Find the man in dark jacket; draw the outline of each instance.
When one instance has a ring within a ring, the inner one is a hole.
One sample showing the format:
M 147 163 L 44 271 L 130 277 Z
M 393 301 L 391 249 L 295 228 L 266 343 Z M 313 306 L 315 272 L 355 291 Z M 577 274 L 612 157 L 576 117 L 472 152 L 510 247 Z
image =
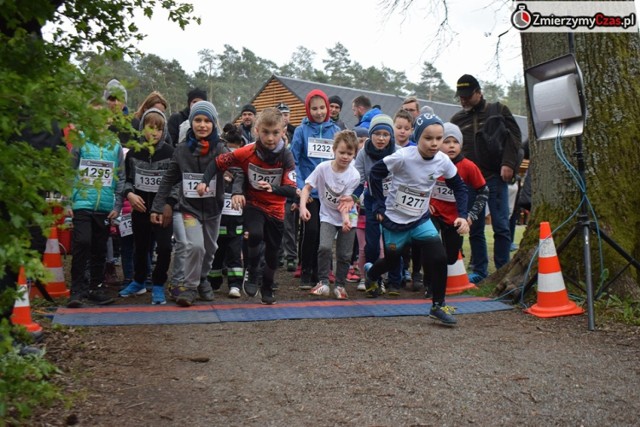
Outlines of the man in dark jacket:
M 175 147 L 179 142 L 180 126 L 183 122 L 187 121 L 190 113 L 191 106 L 197 102 L 207 100 L 207 92 L 198 88 L 193 88 L 188 94 L 188 100 L 187 107 L 181 111 L 172 114 L 168 120 L 168 132 L 171 138 L 172 143 Z
M 509 262 L 511 239 L 509 223 L 508 185 L 512 180 L 517 167 L 521 136 L 520 130 L 512 114 L 506 105 L 498 104 L 496 109 L 504 118 L 510 137 L 506 143 L 501 161 L 488 162 L 490 155 L 476 141 L 477 134 L 482 130 L 489 115 L 490 104 L 483 97 L 480 85 L 475 77 L 465 74 L 458 79 L 456 95 L 460 101 L 462 108 L 449 120 L 458 126 L 462 132 L 464 142 L 462 154 L 478 165 L 490 189 L 488 204 L 494 234 L 494 262 L 497 270 Z M 469 238 L 471 247 L 472 272 L 469 276 L 470 282 L 477 283 L 488 276 L 488 262 L 487 245 L 484 232 L 485 220 L 478 220 L 471 225 Z M 473 204 L 475 197 L 474 189 L 469 189 L 469 207 Z M 496 163 L 500 166 L 490 166 L 489 163 Z
M 241 130 L 242 136 L 244 142 L 243 145 L 246 145 L 256 141 L 252 131 L 255 123 L 257 112 L 256 108 L 251 104 L 247 104 L 242 107 L 241 112 L 241 122 L 238 128 Z

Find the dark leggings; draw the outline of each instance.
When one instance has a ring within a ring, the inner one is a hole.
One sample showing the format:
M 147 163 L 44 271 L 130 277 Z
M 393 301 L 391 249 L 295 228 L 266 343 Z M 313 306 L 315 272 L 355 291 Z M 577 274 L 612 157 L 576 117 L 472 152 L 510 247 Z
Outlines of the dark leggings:
M 261 253 L 261 243 L 264 242 L 264 255 L 265 265 L 262 274 L 262 282 L 264 286 L 272 286 L 274 277 L 278 264 L 278 252 L 282 239 L 282 235 L 284 227 L 284 222 L 269 216 L 259 209 L 252 206 L 247 206 L 244 210 L 244 226 L 245 232 L 248 232 L 247 249 L 247 261 L 246 268 L 256 274 L 260 263 Z
M 447 274 L 447 258 L 444 247 L 439 238 L 432 238 L 427 240 L 416 241 L 412 242 L 420 247 L 421 260 L 421 264 L 430 284 L 433 295 L 433 303 L 444 304 Z M 368 277 L 375 281 L 379 279 L 381 275 L 393 269 L 398 267 L 403 250 L 403 247 L 392 249 L 385 246 L 385 257 L 376 261 L 368 272 Z

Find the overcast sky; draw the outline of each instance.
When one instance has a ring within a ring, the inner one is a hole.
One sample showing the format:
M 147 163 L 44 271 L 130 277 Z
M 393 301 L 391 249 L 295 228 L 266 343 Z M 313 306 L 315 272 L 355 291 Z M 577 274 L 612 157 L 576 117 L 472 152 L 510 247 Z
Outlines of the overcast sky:
M 491 1 L 448 0 L 450 28 L 445 32 L 451 42 L 446 48 L 434 40 L 442 14 L 421 5 L 425 0 L 415 0 L 408 14 L 396 13 L 389 15 L 377 0 L 326 0 L 322 2 L 304 2 L 289 0 L 252 0 L 230 1 L 190 0 L 202 20 L 201 26 L 191 25 L 184 32 L 176 25 L 167 23 L 165 14 L 156 14 L 151 22 L 145 18 L 137 18 L 136 22 L 149 37 L 138 46 L 143 52 L 155 54 L 166 59 L 177 59 L 188 73 L 193 73 L 199 66 L 197 51 L 207 48 L 221 54 L 226 43 L 237 50 L 247 48 L 258 56 L 272 61 L 280 66 L 288 62 L 298 46 L 303 46 L 316 53 L 314 66 L 319 69 L 323 68 L 322 60 L 327 58 L 326 50 L 339 42 L 347 48 L 352 59 L 365 67 L 382 65 L 398 71 L 405 71 L 411 81 L 417 82 L 424 61 L 432 62 L 441 73 L 449 86 L 454 87 L 458 77 L 468 72 L 482 80 L 505 84 L 515 78 L 523 79 L 519 36 L 513 28 L 503 38 L 499 72 L 495 65 L 495 53 L 499 34 L 511 28 L 508 20 L 511 14 L 507 7 L 490 6 L 482 7 Z

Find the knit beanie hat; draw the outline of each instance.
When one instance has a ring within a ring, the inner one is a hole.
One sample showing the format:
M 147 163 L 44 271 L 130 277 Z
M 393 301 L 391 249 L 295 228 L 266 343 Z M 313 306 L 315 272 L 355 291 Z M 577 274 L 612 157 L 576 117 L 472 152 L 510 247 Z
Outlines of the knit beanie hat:
M 375 131 L 380 130 L 387 130 L 391 135 L 392 142 L 394 139 L 393 121 L 391 117 L 385 114 L 377 114 L 371 121 L 369 129 L 369 137 L 371 137 Z
M 199 88 L 195 88 L 188 92 L 188 104 L 189 106 L 194 99 L 199 99 L 205 101 L 207 100 L 207 94 L 205 90 Z
M 334 103 L 339 105 L 342 110 L 343 105 L 343 101 L 342 100 L 339 96 L 335 95 L 332 96 L 328 98 L 330 104 Z
M 104 93 L 104 99 L 106 100 L 110 97 L 114 97 L 119 100 L 127 104 L 127 92 L 124 86 L 116 79 L 111 79 L 107 84 Z
M 417 143 L 419 140 L 424 130 L 429 126 L 433 124 L 438 124 L 444 127 L 442 120 L 435 114 L 423 113 L 416 118 L 414 122 L 414 130 L 412 139 Z
M 369 130 L 363 127 L 359 126 L 353 129 L 356 134 L 358 138 L 363 137 L 367 137 L 369 136 L 368 131 Z
M 446 122 L 445 124 L 444 122 L 444 132 L 443 141 L 447 139 L 448 137 L 452 137 L 456 139 L 462 149 L 463 141 L 463 137 L 461 132 L 458 126 L 450 122 Z
M 162 119 L 164 123 L 162 137 L 161 135 L 160 142 L 165 140 L 168 132 L 167 125 L 167 120 L 165 114 L 161 110 L 154 108 L 150 108 L 144 112 L 140 120 L 139 131 L 143 131 L 145 127 L 145 123 L 146 117 L 150 114 L 155 114 L 159 115 Z
M 211 102 L 205 101 L 199 101 L 192 106 L 190 112 L 188 121 L 193 128 L 193 121 L 196 115 L 204 115 L 207 117 L 217 126 L 218 115 L 215 106 Z
M 433 108 L 427 105 L 424 106 L 420 108 L 420 113 L 423 114 L 423 113 L 434 114 L 434 112 Z
M 250 112 L 254 114 L 255 115 L 257 114 L 257 110 L 256 109 L 253 105 L 249 104 L 247 104 L 243 106 L 240 112 L 241 114 L 244 112 Z

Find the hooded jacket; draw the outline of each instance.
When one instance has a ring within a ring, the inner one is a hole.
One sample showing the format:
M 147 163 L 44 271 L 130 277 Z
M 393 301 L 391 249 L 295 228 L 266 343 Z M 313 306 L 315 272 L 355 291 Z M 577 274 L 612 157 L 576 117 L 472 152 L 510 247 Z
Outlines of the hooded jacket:
M 308 156 L 308 150 L 309 138 L 317 138 L 333 140 L 334 136 L 340 129 L 330 118 L 329 105 L 328 98 L 324 92 L 316 89 L 311 91 L 307 96 L 305 102 L 305 107 L 307 115 L 296 129 L 291 144 L 291 149 L 296 165 L 296 174 L 297 186 L 300 190 L 304 187 L 306 178 L 310 175 L 318 164 L 327 159 Z M 324 99 L 327 109 L 327 113 L 326 120 L 321 123 L 313 122 L 310 113 L 310 100 L 315 96 L 319 96 Z M 318 194 L 316 188 L 311 193 L 312 197 L 317 198 Z
M 125 183 L 124 162 L 124 154 L 120 143 L 114 140 L 101 146 L 89 141 L 79 148 L 72 150 L 74 168 L 79 169 L 79 173 L 73 188 L 71 199 L 73 210 L 89 210 L 104 213 L 108 213 L 114 210 L 118 212 L 122 209 L 122 191 Z M 105 179 L 110 179 L 110 185 L 102 185 L 98 182 L 100 175 Z M 107 164 L 110 168 L 104 168 Z M 111 175 L 105 178 L 106 174 Z
M 124 187 L 124 199 L 131 191 L 143 198 L 146 206 L 152 206 L 157 192 L 150 190 L 149 180 L 159 183 L 164 173 L 169 167 L 174 152 L 174 148 L 166 142 L 167 130 L 166 124 L 164 130 L 159 142 L 154 146 L 153 155 L 147 146 L 138 151 L 131 149 L 127 152 L 125 163 L 125 169 L 126 181 Z M 146 111 L 141 118 L 139 127 L 142 132 L 145 119 L 148 113 L 161 113 L 161 111 L 153 108 Z M 162 175 L 153 176 L 153 171 L 163 171 Z M 144 143 L 144 137 L 140 138 Z
M 373 108 L 368 111 L 367 111 L 356 125 L 356 127 L 363 127 L 367 129 L 371 128 L 370 127 L 371 121 L 376 115 L 383 114 L 381 110 L 377 108 Z

